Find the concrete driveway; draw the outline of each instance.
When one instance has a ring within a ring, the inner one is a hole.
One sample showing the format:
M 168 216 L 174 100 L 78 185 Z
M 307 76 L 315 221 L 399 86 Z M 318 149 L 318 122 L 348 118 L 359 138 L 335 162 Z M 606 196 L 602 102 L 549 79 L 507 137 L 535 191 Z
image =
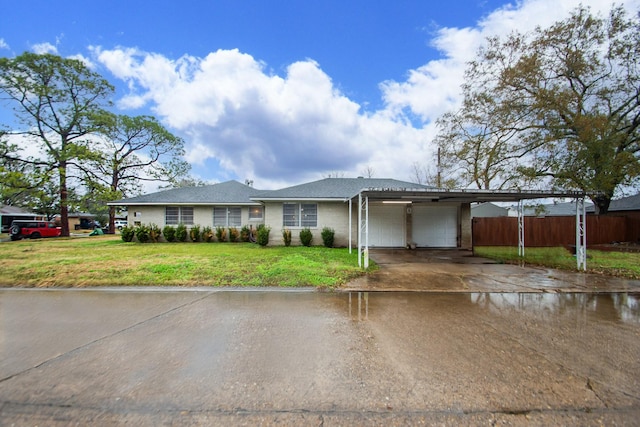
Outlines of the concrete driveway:
M 592 274 L 579 273 L 536 267 L 500 264 L 488 259 L 474 256 L 471 251 L 459 250 L 437 250 L 375 249 L 370 251 L 370 257 L 381 267 L 378 271 L 349 283 L 341 289 L 348 291 L 397 291 L 420 292 L 473 292 L 512 293 L 549 292 L 553 293 L 614 292 L 640 292 L 640 281 L 622 279 Z

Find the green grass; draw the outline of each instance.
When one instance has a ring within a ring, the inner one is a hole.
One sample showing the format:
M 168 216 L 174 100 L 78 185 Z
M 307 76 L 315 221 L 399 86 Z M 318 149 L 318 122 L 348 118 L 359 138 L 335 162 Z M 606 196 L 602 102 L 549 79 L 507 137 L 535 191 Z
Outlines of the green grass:
M 569 270 L 576 270 L 576 258 L 566 249 L 562 247 L 538 248 L 525 248 L 525 256 L 522 260 L 518 255 L 516 247 L 475 247 L 473 251 L 476 255 L 506 263 L 519 263 L 523 261 L 527 264 Z M 587 268 L 588 272 L 634 279 L 640 279 L 640 253 L 587 250 Z
M 340 248 L 330 249 L 322 247 L 261 247 L 255 244 L 235 243 L 165 243 L 151 244 L 125 243 L 117 236 L 98 236 L 85 238 L 29 240 L 0 243 L 0 287 L 80 287 L 103 286 L 275 286 L 288 287 L 309 286 L 331 289 L 366 273 L 358 267 L 356 251 L 349 255 L 348 249 Z

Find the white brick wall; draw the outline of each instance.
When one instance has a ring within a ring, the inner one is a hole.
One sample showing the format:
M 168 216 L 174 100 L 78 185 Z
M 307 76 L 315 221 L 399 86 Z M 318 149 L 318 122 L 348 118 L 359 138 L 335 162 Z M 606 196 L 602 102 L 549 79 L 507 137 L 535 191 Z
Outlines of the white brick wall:
M 324 227 L 334 228 L 335 233 L 334 247 L 344 247 L 348 246 L 348 225 L 349 221 L 348 210 L 349 205 L 348 202 L 318 202 L 318 216 L 317 227 L 310 228 L 313 235 L 312 245 L 323 245 L 321 232 Z M 266 203 L 265 210 L 265 224 L 271 227 L 269 244 L 275 246 L 284 244 L 282 236 L 283 226 L 283 202 Z M 355 246 L 357 242 L 357 206 L 353 205 L 353 210 L 352 239 Z M 288 227 L 292 233 L 292 246 L 300 245 L 299 233 L 302 227 Z

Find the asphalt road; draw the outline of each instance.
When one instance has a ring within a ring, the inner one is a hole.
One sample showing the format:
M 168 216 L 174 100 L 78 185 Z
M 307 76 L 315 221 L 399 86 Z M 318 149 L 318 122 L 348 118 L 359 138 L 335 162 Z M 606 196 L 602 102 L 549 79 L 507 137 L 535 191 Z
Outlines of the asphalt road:
M 418 425 L 422 424 L 631 425 L 640 424 L 640 295 L 627 294 L 471 293 L 320 293 L 307 291 L 115 290 L 34 290 L 0 289 L 0 425 L 93 425 Z

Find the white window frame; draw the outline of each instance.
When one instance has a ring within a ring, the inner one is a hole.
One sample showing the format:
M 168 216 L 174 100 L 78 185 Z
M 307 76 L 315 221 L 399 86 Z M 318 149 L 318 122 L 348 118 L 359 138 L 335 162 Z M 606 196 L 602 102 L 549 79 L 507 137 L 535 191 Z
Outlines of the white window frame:
M 283 227 L 288 228 L 317 228 L 318 220 L 318 203 L 283 203 Z M 312 213 L 305 213 L 305 211 L 310 212 Z M 288 209 L 284 207 L 290 207 Z
M 194 225 L 194 207 L 172 206 L 165 206 L 165 225 L 177 225 L 181 223 L 185 225 Z M 177 216 L 175 214 L 172 214 L 172 220 L 167 222 L 167 209 L 177 209 Z M 173 217 L 177 217 L 177 222 L 176 223 Z
M 248 211 L 248 219 L 251 221 L 259 221 L 264 219 L 264 206 L 249 206 Z M 259 216 L 256 216 L 257 213 L 259 213 Z M 255 209 L 255 213 L 253 212 Z M 254 215 L 251 214 L 254 213 Z
M 242 227 L 242 208 L 235 206 L 215 206 L 212 211 L 212 219 L 214 227 Z M 217 216 L 216 211 L 218 211 L 222 218 Z M 222 221 L 215 222 L 217 219 Z

